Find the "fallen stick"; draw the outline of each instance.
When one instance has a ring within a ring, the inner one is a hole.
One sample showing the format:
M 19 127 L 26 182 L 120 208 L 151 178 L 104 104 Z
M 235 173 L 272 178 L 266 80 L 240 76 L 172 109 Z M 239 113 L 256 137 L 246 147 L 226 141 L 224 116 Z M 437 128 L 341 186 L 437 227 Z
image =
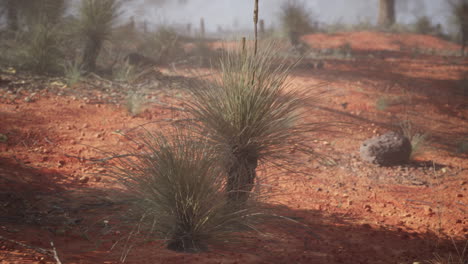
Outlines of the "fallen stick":
M 53 242 L 51 241 L 52 250 L 53 256 L 57 263 L 58 264 L 62 264 L 62 263 L 59 258 L 55 247 Z
M 30 249 L 42 254 L 53 257 L 53 252 L 52 254 L 51 250 L 45 249 L 38 247 L 28 245 L 21 242 L 9 239 L 2 236 L 0 236 L 0 240 L 2 240 L 18 245 L 28 249 Z

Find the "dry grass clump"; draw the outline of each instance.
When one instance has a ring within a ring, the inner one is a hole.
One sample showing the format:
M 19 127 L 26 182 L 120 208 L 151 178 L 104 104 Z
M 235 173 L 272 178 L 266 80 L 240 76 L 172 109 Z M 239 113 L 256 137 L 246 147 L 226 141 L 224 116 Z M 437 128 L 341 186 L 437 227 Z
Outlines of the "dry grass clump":
M 184 51 L 180 38 L 176 31 L 172 28 L 168 26 L 161 26 L 153 33 L 149 33 L 145 38 L 142 44 L 139 49 L 145 55 L 154 59 L 159 64 L 167 64 L 175 61 L 183 57 Z
M 134 140 L 140 147 L 132 152 L 130 156 L 121 156 L 109 170 L 111 175 L 119 181 L 133 197 L 134 202 L 132 207 L 126 214 L 132 215 L 136 212 L 139 219 L 138 228 L 140 234 L 165 239 L 168 249 L 185 252 L 198 252 L 207 250 L 209 245 L 220 245 L 231 242 L 235 237 L 234 231 L 251 229 L 254 220 L 260 213 L 252 209 L 246 208 L 240 209 L 229 202 L 224 191 L 224 172 L 220 168 L 217 154 L 206 142 L 197 140 L 197 136 L 188 130 L 174 129 L 167 132 L 173 136 L 168 137 L 158 133 L 154 134 L 148 133 L 144 136 Z
M 68 87 L 71 87 L 77 83 L 82 79 L 84 73 L 82 65 L 76 59 L 72 61 L 67 61 L 62 65 L 65 79 Z
M 142 113 L 145 109 L 146 108 L 147 100 L 144 94 L 136 92 L 133 92 L 128 95 L 126 99 L 126 107 L 131 116 L 137 116 Z
M 202 87 L 196 87 L 192 88 L 193 98 L 189 105 L 189 109 L 199 123 L 199 133 L 207 138 L 208 142 L 216 147 L 222 158 L 224 169 L 228 176 L 227 181 L 227 189 L 230 200 L 242 203 L 247 200 L 255 182 L 257 166 L 263 161 L 269 161 L 276 165 L 287 159 L 286 154 L 291 146 L 300 142 L 299 146 L 303 146 L 304 132 L 317 130 L 324 124 L 307 124 L 303 123 L 305 101 L 312 100 L 311 96 L 291 88 L 288 81 L 290 65 L 277 57 L 278 51 L 273 45 L 263 47 L 256 56 L 250 48 L 244 51 L 230 51 L 225 54 L 220 63 L 221 73 L 214 83 L 207 83 Z M 304 151 L 310 150 L 304 147 Z
M 429 134 L 427 133 L 422 133 L 418 132 L 415 130 L 412 122 L 408 120 L 406 120 L 399 123 L 401 134 L 410 140 L 412 148 L 410 156 L 411 160 L 419 155 L 420 155 L 425 151 L 425 147 L 427 146 L 429 138 Z
M 435 255 L 434 259 L 427 262 L 427 263 L 432 264 L 464 264 L 468 263 L 468 240 L 465 244 L 463 248 L 459 248 L 456 244 L 455 241 L 452 240 L 454 248 L 456 253 L 454 254 L 451 253 L 447 255 L 449 256 L 444 257 L 439 254 L 435 254 Z
M 21 47 L 21 52 L 23 52 L 24 58 L 23 64 L 26 68 L 39 73 L 43 73 L 57 71 L 62 54 L 60 47 L 60 38 L 58 34 L 57 27 L 50 24 L 44 24 L 40 23 L 31 28 L 30 31 L 23 34 L 25 42 L 24 46 Z

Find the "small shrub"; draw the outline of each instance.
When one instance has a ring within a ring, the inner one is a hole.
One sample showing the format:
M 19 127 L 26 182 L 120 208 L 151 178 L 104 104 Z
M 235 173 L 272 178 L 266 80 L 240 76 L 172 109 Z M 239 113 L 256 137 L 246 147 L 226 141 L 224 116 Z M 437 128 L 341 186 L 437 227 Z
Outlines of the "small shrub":
M 175 61 L 183 56 L 184 50 L 182 44 L 178 35 L 176 31 L 170 27 L 166 26 L 160 26 L 155 33 L 150 33 L 146 38 L 142 44 L 139 49 L 147 56 L 152 57 L 156 61 L 161 64 L 167 64 Z
M 340 56 L 344 58 L 348 58 L 352 57 L 352 47 L 350 43 L 348 42 L 347 42 L 339 46 L 337 50 L 339 55 Z
M 415 24 L 414 23 L 415 31 L 416 32 L 422 34 L 429 34 L 432 30 L 432 24 L 428 16 L 423 16 L 419 18 L 418 18 Z
M 377 101 L 376 102 L 376 109 L 380 111 L 385 111 L 390 105 L 390 99 L 386 97 L 379 97 Z
M 138 93 L 135 92 L 128 95 L 126 101 L 126 107 L 128 111 L 132 116 L 136 116 L 143 112 L 145 110 L 145 106 L 147 102 L 146 98 L 145 98 L 144 94 Z
M 114 81 L 121 82 L 129 84 L 133 83 L 138 79 L 140 75 L 140 71 L 139 71 L 137 66 L 131 65 L 128 59 L 124 60 L 120 59 L 116 66 L 112 69 L 112 77 Z
M 462 154 L 467 154 L 468 152 L 468 139 L 464 139 L 466 140 L 462 140 L 457 143 L 456 152 Z
M 118 159 L 116 165 L 109 168 L 109 173 L 120 182 L 134 199 L 131 210 L 124 212 L 130 216 L 136 215 L 139 219 L 138 228 L 143 235 L 166 239 L 168 249 L 185 252 L 196 252 L 205 251 L 210 245 L 214 246 L 232 242 L 236 231 L 243 230 L 251 230 L 255 225 L 255 217 L 260 214 L 252 209 L 238 210 L 229 203 L 224 192 L 224 181 L 223 172 L 219 169 L 218 158 L 217 154 L 204 142 L 197 141 L 197 136 L 189 132 L 176 129 L 168 132 L 174 136 L 168 137 L 161 134 L 148 134 L 133 140 L 141 147 L 131 152 L 131 156 L 123 157 Z
M 306 7 L 305 3 L 298 0 L 289 0 L 281 6 L 280 20 L 282 25 L 283 30 L 288 37 L 290 41 L 293 46 L 299 45 L 300 41 L 300 36 L 312 32 L 314 29 L 312 22 L 310 12 Z
M 67 61 L 63 66 L 64 75 L 68 87 L 71 87 L 80 81 L 83 76 L 83 69 L 82 65 L 76 60 L 72 60 L 74 61 Z
M 56 31 L 56 27 L 46 24 L 36 24 L 29 32 L 25 33 L 25 37 L 24 56 L 24 66 L 33 71 L 41 73 L 57 71 L 59 61 L 62 56 L 59 46 L 60 41 Z
M 430 134 L 426 133 L 419 133 L 415 131 L 412 122 L 408 120 L 404 120 L 406 121 L 400 122 L 400 129 L 403 135 L 410 140 L 412 148 L 410 158 L 414 158 L 424 152 L 424 148 L 427 144 L 428 139 Z

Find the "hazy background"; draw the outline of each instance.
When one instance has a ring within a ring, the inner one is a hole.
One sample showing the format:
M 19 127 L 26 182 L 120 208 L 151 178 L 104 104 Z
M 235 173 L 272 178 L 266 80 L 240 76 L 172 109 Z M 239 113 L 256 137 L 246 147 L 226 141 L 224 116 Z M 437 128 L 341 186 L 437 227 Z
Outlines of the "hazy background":
M 124 8 L 124 19 L 134 16 L 137 22 L 145 20 L 150 24 L 183 24 L 192 23 L 195 29 L 199 27 L 199 22 L 201 17 L 205 18 L 206 30 L 211 33 L 221 27 L 226 30 L 250 29 L 252 25 L 253 0 L 132 0 L 128 0 Z M 368 22 L 376 24 L 379 0 L 304 0 L 305 3 L 315 19 L 321 23 L 330 24 L 338 22 L 350 24 L 360 22 Z M 441 23 L 445 32 L 450 31 L 450 14 L 448 0 L 397 0 L 397 23 L 412 23 L 419 17 L 425 15 L 431 17 L 434 24 Z M 281 4 L 288 0 L 260 0 L 260 18 L 264 19 L 267 27 L 278 24 L 277 19 Z

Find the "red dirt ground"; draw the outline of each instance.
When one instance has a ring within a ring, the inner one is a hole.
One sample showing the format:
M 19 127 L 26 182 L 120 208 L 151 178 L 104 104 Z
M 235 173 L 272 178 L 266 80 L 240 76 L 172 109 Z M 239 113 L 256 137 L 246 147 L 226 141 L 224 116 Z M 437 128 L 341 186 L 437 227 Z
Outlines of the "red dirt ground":
M 462 141 L 468 139 L 468 115 L 467 94 L 460 93 L 463 79 L 468 74 L 468 59 L 430 55 L 409 56 L 405 50 L 421 46 L 442 51 L 459 49 L 457 45 L 429 36 L 359 32 L 331 35 L 305 35 L 304 40 L 315 48 L 335 48 L 348 41 L 354 50 L 363 52 L 388 51 L 385 56 L 359 57 L 349 60 L 326 59 L 324 69 L 310 69 L 306 60 L 292 73 L 292 84 L 302 89 L 314 89 L 315 84 L 327 82 L 320 90 L 326 92 L 318 107 L 310 112 L 310 121 L 341 121 L 335 133 L 318 133 L 312 144 L 317 152 L 328 155 L 329 161 L 324 163 L 303 155 L 295 154 L 293 145 L 290 151 L 297 161 L 303 163 L 302 174 L 294 175 L 277 172 L 267 168 L 261 172 L 260 178 L 280 192 L 271 199 L 271 206 L 280 214 L 297 220 L 301 225 L 285 222 L 278 226 L 266 224 L 267 235 L 259 235 L 246 240 L 245 244 L 198 254 L 175 253 L 166 249 L 158 242 L 140 243 L 129 252 L 125 263 L 410 263 L 434 260 L 434 253 L 446 259 L 449 254 L 456 254 L 455 245 L 462 251 L 468 238 L 468 170 L 467 155 L 455 151 Z M 163 88 L 150 92 L 152 103 L 140 116 L 132 117 L 120 103 L 123 90 L 104 91 L 105 82 L 86 83 L 70 88 L 53 81 L 22 81 L 20 76 L 4 73 L 0 82 L 0 133 L 9 137 L 0 146 L 0 263 L 55 263 L 55 259 L 31 248 L 50 249 L 52 240 L 62 263 L 118 263 L 124 249 L 122 241 L 112 248 L 132 226 L 120 225 L 117 215 L 125 209 L 124 205 L 116 203 L 112 189 L 117 188 L 94 159 L 107 156 L 97 149 L 117 149 L 125 147 L 126 141 L 122 134 L 140 125 L 150 122 L 146 127 L 151 130 L 163 129 L 166 124 L 181 117 L 173 108 L 183 108 L 184 91 Z M 429 132 L 431 141 L 427 143 L 423 153 L 407 166 L 380 168 L 360 162 L 359 147 L 363 140 L 396 128 L 396 124 L 406 118 L 411 120 L 416 131 Z M 382 97 L 393 102 L 385 110 L 377 110 L 376 104 Z M 38 91 L 31 100 L 25 100 L 30 94 L 31 85 Z M 19 245 L 7 239 L 23 243 L 33 248 Z

